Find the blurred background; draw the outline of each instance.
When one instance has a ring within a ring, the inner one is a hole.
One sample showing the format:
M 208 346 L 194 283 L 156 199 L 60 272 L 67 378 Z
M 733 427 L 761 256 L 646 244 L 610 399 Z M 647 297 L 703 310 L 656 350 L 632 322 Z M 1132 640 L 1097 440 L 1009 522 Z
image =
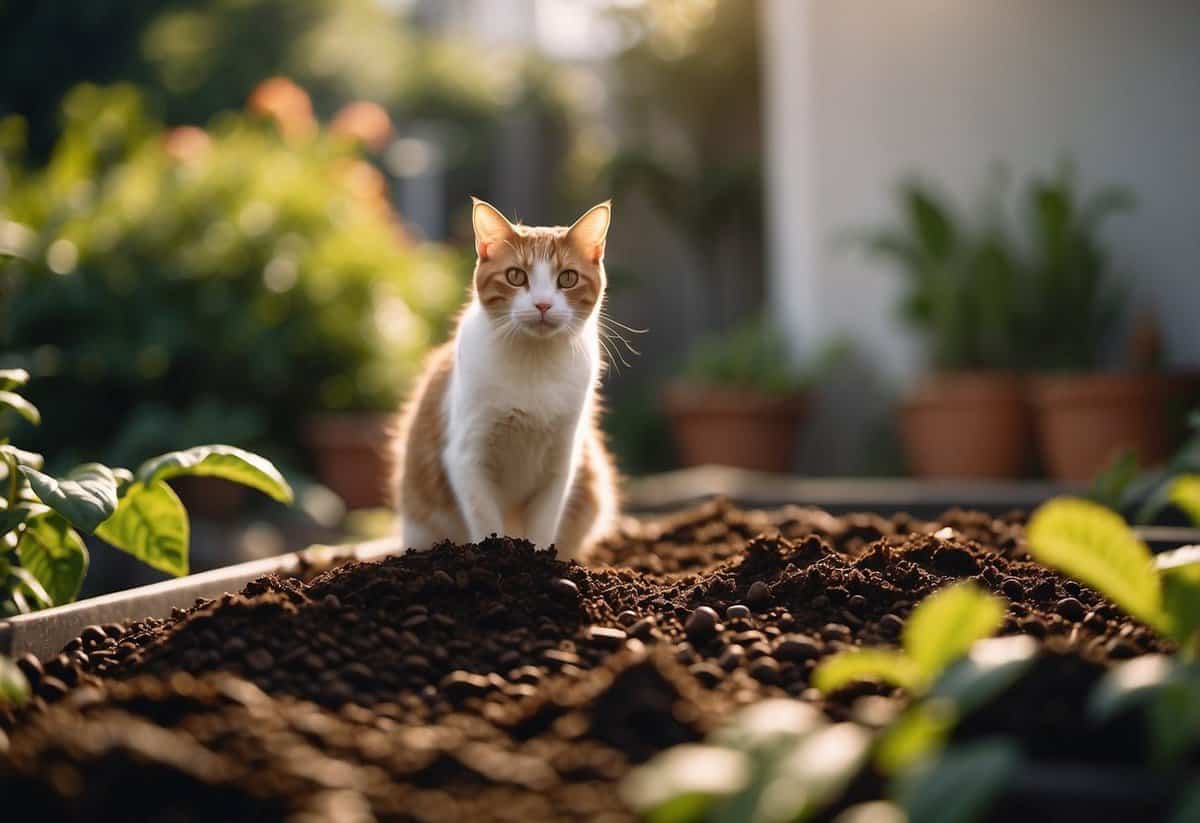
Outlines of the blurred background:
M 525 223 L 568 223 L 597 200 L 616 200 L 608 251 L 610 315 L 631 329 L 612 339 L 606 424 L 622 470 L 631 477 L 709 462 L 814 477 L 855 476 L 1125 483 L 1184 452 L 1200 460 L 1185 423 L 1200 386 L 1200 94 L 1200 10 L 1192 0 L 987 0 L 268 0 L 63 0 L 0 5 L 0 365 L 28 368 L 42 426 L 0 418 L 1 430 L 59 470 L 86 459 L 131 466 L 153 454 L 206 442 L 228 442 L 270 456 L 301 490 L 293 513 L 213 480 L 179 489 L 197 521 L 194 568 L 284 551 L 307 541 L 386 532 L 386 432 L 426 349 L 445 339 L 472 270 L 468 196 L 479 195 Z M 96 565 L 89 590 L 125 585 L 131 569 Z

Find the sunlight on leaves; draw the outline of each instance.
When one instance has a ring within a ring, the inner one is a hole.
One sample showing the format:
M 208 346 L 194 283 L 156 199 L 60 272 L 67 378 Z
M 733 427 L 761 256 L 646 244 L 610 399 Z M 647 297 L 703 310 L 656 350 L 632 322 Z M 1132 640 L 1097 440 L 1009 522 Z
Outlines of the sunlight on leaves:
M 91 463 L 79 466 L 62 479 L 57 479 L 27 466 L 20 468 L 28 479 L 34 492 L 40 500 L 66 518 L 72 525 L 90 534 L 115 511 L 117 504 L 117 481 L 112 471 L 103 465 Z
M 291 487 L 271 462 L 259 456 L 232 446 L 222 445 L 207 445 L 169 453 L 152 459 L 143 464 L 136 473 L 137 480 L 146 485 L 184 475 L 218 477 L 256 489 L 282 503 L 292 503 L 293 493 Z
M 1186 475 L 1176 478 L 1172 483 L 1169 495 L 1170 502 L 1184 511 L 1196 526 L 1200 528 L 1200 475 Z
M 1133 616 L 1161 629 L 1165 627 L 1160 584 L 1150 551 L 1119 515 L 1095 503 L 1077 498 L 1057 498 L 1041 506 L 1030 519 L 1026 534 L 1030 552 L 1035 559 L 1095 588 Z
M 911 690 L 920 686 L 924 679 L 921 668 L 902 652 L 882 649 L 864 649 L 847 650 L 830 656 L 822 660 L 813 673 L 812 684 L 822 692 L 829 693 L 858 680 L 878 680 Z
M 73 602 L 79 594 L 89 563 L 89 555 L 82 539 L 61 516 L 48 511 L 29 519 L 19 541 L 17 551 L 21 563 L 42 585 L 55 606 Z
M 157 481 L 150 484 L 135 481 L 126 491 L 115 513 L 96 530 L 96 535 L 115 547 L 131 554 L 148 565 L 175 576 L 188 575 L 189 522 L 186 510 L 172 489 L 165 482 Z
M 12 391 L 0 390 L 0 410 L 6 408 L 11 409 L 31 423 L 37 426 L 41 421 L 40 411 L 29 401 Z
M 1004 602 L 971 583 L 960 583 L 939 590 L 922 601 L 906 622 L 902 639 L 904 650 L 920 669 L 924 679 L 931 680 L 949 663 L 966 653 L 975 641 L 993 634 L 1002 624 L 1005 611 Z

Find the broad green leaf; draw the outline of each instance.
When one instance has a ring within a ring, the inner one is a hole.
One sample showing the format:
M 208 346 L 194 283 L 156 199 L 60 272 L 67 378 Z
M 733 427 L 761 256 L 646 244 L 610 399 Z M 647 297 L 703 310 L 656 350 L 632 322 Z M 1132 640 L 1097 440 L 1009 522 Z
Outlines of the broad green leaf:
M 208 445 L 162 455 L 146 462 L 137 470 L 136 479 L 147 485 L 181 475 L 213 476 L 239 483 L 261 491 L 276 500 L 285 503 L 293 501 L 293 490 L 272 463 L 264 458 L 241 449 L 225 445 Z
M 0 655 L 0 705 L 7 705 L 19 707 L 26 703 L 30 695 L 30 688 L 27 680 L 21 670 L 8 658 Z
M 56 606 L 73 602 L 78 595 L 87 571 L 89 559 L 86 547 L 82 539 L 61 516 L 47 511 L 27 521 L 17 549 L 21 564 L 39 581 Z
M 157 481 L 151 484 L 136 482 L 127 488 L 112 516 L 96 529 L 95 534 L 115 547 L 131 554 L 150 566 L 175 576 L 188 575 L 189 524 L 186 510 L 171 488 L 165 482 Z
M 898 782 L 898 801 L 907 813 L 909 820 L 925 823 L 967 823 L 983 819 L 993 800 L 1013 776 L 1020 764 L 1021 756 L 1016 743 L 1005 739 L 984 739 L 979 741 L 946 749 L 939 758 L 918 764 Z
M 1160 575 L 1162 587 L 1163 605 L 1170 635 L 1191 654 L 1200 654 L 1200 545 L 1182 547 L 1156 556 L 1155 563 Z
M 965 654 L 975 641 L 993 634 L 1002 624 L 1005 611 L 1004 602 L 971 583 L 958 583 L 938 591 L 923 600 L 912 613 L 905 624 L 902 640 L 903 647 L 925 680 L 932 680 L 950 663 Z
M 34 425 L 39 424 L 41 419 L 39 410 L 28 400 L 12 391 L 0 390 L 0 411 L 4 408 L 12 409 Z
M 666 750 L 633 771 L 622 784 L 621 793 L 624 799 L 647 819 L 659 823 L 669 823 L 699 819 L 711 803 L 719 798 L 728 797 L 744 789 L 752 779 L 751 758 L 744 753 L 722 747 L 700 744 L 681 744 Z
M 951 701 L 934 699 L 915 702 L 893 723 L 883 732 L 876 749 L 875 762 L 884 774 L 894 774 L 908 768 L 928 755 L 944 746 L 959 716 Z
M 1184 511 L 1196 526 L 1200 528 L 1200 475 L 1185 475 L 1177 478 L 1172 482 L 1169 495 L 1170 502 Z
M 32 517 L 39 514 L 50 511 L 47 507 L 39 503 L 20 502 L 15 507 L 0 509 L 0 535 L 5 535 L 12 531 Z M 4 548 L 0 546 L 0 552 L 3 552 Z
M 0 391 L 6 391 L 21 387 L 27 383 L 29 379 L 29 375 L 27 371 L 23 369 L 0 369 Z
M 1178 800 L 1168 823 L 1194 823 L 1200 819 L 1200 783 L 1193 783 L 1193 785 L 1186 789 Z
M 1054 499 L 1042 505 L 1031 518 L 1026 533 L 1030 553 L 1038 560 L 1096 589 L 1133 616 L 1161 629 L 1165 627 L 1160 584 L 1150 551 L 1118 515 L 1090 501 L 1065 497 Z
M 47 608 L 54 605 L 52 598 L 38 579 L 27 569 L 21 566 L 11 566 L 8 574 L 17 579 L 18 587 L 12 591 L 14 599 L 23 600 L 22 590 L 29 593 L 37 602 L 37 608 Z M 21 610 L 30 612 L 31 608 L 26 607 Z
M 883 649 L 862 649 L 846 650 L 824 658 L 813 671 L 812 684 L 822 692 L 829 693 L 856 681 L 875 680 L 889 683 L 912 690 L 920 687 L 924 681 L 922 670 L 907 656 L 901 652 Z
M 928 693 L 931 700 L 944 699 L 952 702 L 960 716 L 970 713 L 988 702 L 1016 681 L 1032 666 L 1038 652 L 1037 642 L 1026 634 L 1007 637 L 981 640 L 972 645 L 967 655 L 954 662 L 944 670 Z
M 113 513 L 117 506 L 117 481 L 110 469 L 100 464 L 92 463 L 82 465 L 71 471 L 65 478 L 57 479 L 30 467 L 21 467 L 38 499 L 68 519 L 71 524 L 87 533 L 91 533 Z
M 19 466 L 29 466 L 35 469 L 41 469 L 43 465 L 43 456 L 37 453 L 24 450 L 10 444 L 0 445 L 0 454 L 10 458 Z
M 753 752 L 775 750 L 782 742 L 794 742 L 797 738 L 811 733 L 827 724 L 824 716 L 819 710 L 809 704 L 793 699 L 775 698 L 757 702 L 738 712 L 731 723 L 721 727 L 710 735 L 709 740 L 715 744 L 744 751 Z

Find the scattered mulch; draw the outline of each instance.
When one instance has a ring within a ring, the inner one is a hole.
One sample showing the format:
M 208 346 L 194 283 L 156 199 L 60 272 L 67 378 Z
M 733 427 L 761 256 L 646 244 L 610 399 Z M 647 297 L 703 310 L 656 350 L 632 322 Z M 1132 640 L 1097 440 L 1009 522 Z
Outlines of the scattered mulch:
M 865 683 L 825 699 L 808 684 L 819 658 L 850 645 L 894 645 L 915 603 L 954 579 L 972 579 L 1010 601 L 1003 633 L 1029 633 L 1044 642 L 1050 668 L 1071 688 L 1021 692 L 979 716 L 978 734 L 1013 728 L 1044 757 L 1086 755 L 1095 742 L 1078 732 L 1083 692 L 1111 661 L 1161 649 L 1160 641 L 1093 591 L 1029 561 L 1022 544 L 1022 519 L 951 510 L 935 522 L 861 515 L 836 517 L 810 507 L 746 512 L 719 500 L 651 522 L 628 522 L 584 567 L 506 538 L 341 566 L 310 581 L 264 577 L 242 590 L 160 620 L 88 628 L 51 661 L 20 660 L 38 695 L 31 709 L 8 719 L 9 753 L 0 757 L 0 796 L 42 810 L 48 819 L 295 820 L 624 820 L 631 817 L 614 788 L 631 767 L 670 745 L 699 739 L 742 706 L 765 697 L 789 695 L 813 702 L 835 719 L 849 717 L 853 700 L 867 694 L 899 699 L 894 689 Z M 1112 759 L 1132 756 L 1110 745 Z

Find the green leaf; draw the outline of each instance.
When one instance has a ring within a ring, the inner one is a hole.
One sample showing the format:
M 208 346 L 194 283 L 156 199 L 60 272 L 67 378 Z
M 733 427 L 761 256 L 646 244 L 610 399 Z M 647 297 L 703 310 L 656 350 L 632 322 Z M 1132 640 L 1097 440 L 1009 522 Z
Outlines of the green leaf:
M 1200 819 L 1200 783 L 1195 783 L 1185 790 L 1170 818 L 1169 823 L 1194 823 Z
M 905 654 L 893 650 L 857 648 L 839 652 L 823 659 L 812 673 L 812 684 L 821 691 L 828 693 L 860 680 L 876 680 L 900 686 L 911 691 L 920 687 L 924 681 L 921 669 Z
M 27 371 L 23 369 L 0 369 L 0 391 L 6 391 L 21 387 L 27 383 L 29 379 L 29 375 Z
M 905 623 L 902 643 L 906 652 L 918 669 L 923 680 L 932 680 L 950 663 L 965 654 L 974 642 L 995 632 L 1002 624 L 1005 612 L 1004 602 L 971 583 L 958 583 L 935 592 L 920 603 Z
M 938 758 L 918 764 L 898 782 L 898 801 L 908 815 L 908 820 L 924 823 L 967 823 L 983 819 L 992 802 L 1020 766 L 1021 754 L 1015 743 L 1004 739 L 986 739 L 948 749 Z
M 9 569 L 9 574 L 17 579 L 19 587 L 12 592 L 14 599 L 22 600 L 21 590 L 27 591 L 38 602 L 38 608 L 47 608 L 54 605 L 52 598 L 38 579 L 27 569 L 21 566 L 14 566 Z M 21 610 L 24 612 L 31 611 L 27 606 Z
M 1065 497 L 1054 499 L 1042 505 L 1030 519 L 1026 532 L 1030 552 L 1035 559 L 1095 588 L 1134 617 L 1160 629 L 1165 627 L 1160 583 L 1150 551 L 1118 515 L 1090 501 Z
M 914 703 L 893 723 L 883 732 L 876 750 L 875 763 L 884 774 L 894 774 L 910 767 L 933 752 L 943 747 L 950 735 L 959 716 L 951 701 L 935 699 Z
M 30 695 L 30 685 L 22 672 L 10 659 L 0 655 L 0 705 L 8 705 L 21 708 L 28 700 Z
M 131 554 L 149 566 L 176 576 L 188 575 L 189 524 L 186 510 L 172 489 L 164 482 L 156 481 L 150 484 L 135 482 L 126 489 L 114 514 L 95 531 L 96 535 L 115 547 Z
M 951 664 L 940 676 L 929 692 L 930 699 L 943 699 L 952 702 L 960 716 L 970 713 L 988 702 L 1019 679 L 1033 664 L 1038 652 L 1037 642 L 1026 634 L 1007 637 L 981 640 L 972 645 L 967 655 Z
M 1200 528 L 1200 475 L 1184 475 L 1175 479 L 1171 485 L 1169 495 L 1169 501 L 1184 511 L 1196 526 Z
M 38 503 L 22 502 L 11 508 L 0 509 L 0 536 L 7 534 L 34 516 L 38 514 L 50 511 L 47 507 Z M 5 550 L 0 547 L 0 554 Z
M 745 788 L 752 778 L 751 761 L 748 755 L 734 750 L 704 744 L 681 744 L 666 750 L 632 772 L 621 786 L 621 793 L 625 801 L 651 821 L 658 823 L 673 823 L 700 819 L 711 803 L 720 798 L 731 796 Z
M 136 479 L 147 485 L 181 475 L 214 476 L 242 484 L 263 492 L 279 502 L 291 503 L 293 499 L 292 489 L 272 463 L 264 458 L 241 449 L 225 445 L 208 445 L 162 455 L 145 462 L 136 473 Z
M 41 469 L 43 465 L 43 456 L 37 453 L 24 450 L 9 444 L 2 444 L 0 447 L 0 455 L 6 456 L 10 458 L 19 466 L 29 466 L 36 469 Z
M 1200 626 L 1200 544 L 1179 548 L 1156 556 L 1155 565 L 1159 572 L 1162 587 L 1163 605 L 1169 625 L 1168 630 L 1172 638 L 1195 653 L 1200 651 Z
M 12 409 L 34 425 L 40 424 L 41 419 L 40 412 L 32 403 L 14 392 L 6 390 L 0 390 L 0 410 L 6 407 Z
M 28 520 L 19 542 L 17 551 L 22 565 L 38 580 L 56 606 L 73 602 L 78 595 L 87 571 L 89 559 L 86 547 L 82 539 L 61 516 L 51 512 L 46 512 Z
M 66 518 L 71 524 L 87 533 L 91 533 L 113 513 L 117 506 L 117 480 L 110 469 L 100 464 L 92 463 L 79 466 L 62 479 L 57 479 L 25 465 L 21 469 L 28 479 L 33 490 L 39 499 Z

